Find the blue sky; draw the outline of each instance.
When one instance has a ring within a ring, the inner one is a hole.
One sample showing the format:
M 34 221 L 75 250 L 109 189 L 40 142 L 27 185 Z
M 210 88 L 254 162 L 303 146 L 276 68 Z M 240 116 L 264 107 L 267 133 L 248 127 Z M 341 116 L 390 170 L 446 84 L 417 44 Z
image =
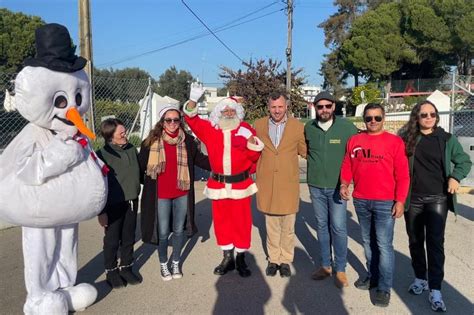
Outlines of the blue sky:
M 90 0 L 91 4 L 93 51 L 94 65 L 99 68 L 112 68 L 138 67 L 149 72 L 156 79 L 168 68 L 173 65 L 180 70 L 186 70 L 210 85 L 220 85 L 219 67 L 224 66 L 234 69 L 243 69 L 239 60 L 211 35 L 204 36 L 194 40 L 188 40 L 209 33 L 184 5 L 180 0 Z M 285 10 L 277 11 L 286 7 L 283 1 L 267 0 L 185 0 L 189 7 L 212 29 L 226 25 L 231 27 L 215 34 L 243 60 L 265 58 L 272 58 L 283 62 L 281 66 L 286 67 L 287 19 Z M 318 74 L 323 54 L 328 51 L 324 46 L 324 33 L 316 26 L 336 11 L 331 0 L 295 0 L 293 38 L 293 67 L 304 69 L 308 84 L 322 84 L 322 77 Z M 46 22 L 63 24 L 68 28 L 75 43 L 78 44 L 78 0 L 1 0 L 2 6 L 12 11 L 39 16 Z M 234 27 L 231 26 L 246 21 L 250 21 Z M 175 45 L 183 41 L 188 41 L 182 44 Z

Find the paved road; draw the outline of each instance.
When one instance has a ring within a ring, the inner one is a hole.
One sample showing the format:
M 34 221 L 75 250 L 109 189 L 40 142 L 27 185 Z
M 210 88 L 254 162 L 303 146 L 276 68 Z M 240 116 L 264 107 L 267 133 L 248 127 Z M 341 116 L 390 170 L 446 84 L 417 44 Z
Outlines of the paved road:
M 252 232 L 252 249 L 248 259 L 253 276 L 244 280 L 234 273 L 221 277 L 212 274 L 212 270 L 220 260 L 221 251 L 216 247 L 211 223 L 210 202 L 202 197 L 203 183 L 197 183 L 197 221 L 200 231 L 198 235 L 188 241 L 184 250 L 183 278 L 164 283 L 160 278 L 156 248 L 137 241 L 136 246 L 136 268 L 145 279 L 141 285 L 111 292 L 104 280 L 103 261 L 101 252 L 102 240 L 101 230 L 95 220 L 80 223 L 78 282 L 94 282 L 99 291 L 99 300 L 83 314 L 240 314 L 244 313 L 255 314 L 313 313 L 342 314 L 431 314 L 427 293 L 417 296 L 408 295 L 407 288 L 412 278 L 404 221 L 399 219 L 396 224 L 395 243 L 396 257 L 395 278 L 391 305 L 384 310 L 371 305 L 372 293 L 354 288 L 352 284 L 364 270 L 364 258 L 359 229 L 351 201 L 347 212 L 349 233 L 348 276 L 352 286 L 343 290 L 336 289 L 331 279 L 318 282 L 311 280 L 309 276 L 319 262 L 318 247 L 314 231 L 315 222 L 306 185 L 301 183 L 302 196 L 301 209 L 297 217 L 296 228 L 297 243 L 295 251 L 295 260 L 292 266 L 294 274 L 291 278 L 269 277 L 264 276 L 266 264 L 264 249 L 264 224 L 262 215 L 254 211 L 254 226 Z M 449 314 L 473 314 L 474 286 L 473 236 L 474 232 L 474 195 L 460 195 L 462 207 L 456 223 L 454 215 L 448 217 L 446 236 L 446 267 L 443 291 Z M 0 231 L 0 314 L 20 314 L 25 297 L 20 227 Z

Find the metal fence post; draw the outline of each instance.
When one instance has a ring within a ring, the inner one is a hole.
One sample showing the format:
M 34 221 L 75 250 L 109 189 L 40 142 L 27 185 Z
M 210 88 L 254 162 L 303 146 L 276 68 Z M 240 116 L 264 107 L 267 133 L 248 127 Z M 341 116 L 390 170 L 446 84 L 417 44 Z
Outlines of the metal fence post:
M 453 69 L 452 74 L 452 78 L 451 97 L 451 105 L 449 119 L 450 119 L 449 132 L 452 133 L 454 132 L 454 112 L 455 94 L 455 72 Z
M 148 81 L 148 86 L 143 99 L 143 102 L 140 104 L 139 109 L 136 115 L 132 125 L 128 132 L 128 137 L 134 129 L 138 119 L 139 118 L 143 108 L 143 106 L 145 103 L 146 98 L 149 94 L 150 99 L 152 97 L 152 93 L 153 93 L 151 86 L 151 78 L 149 78 Z M 141 139 L 143 138 L 144 126 L 145 125 L 141 125 L 141 130 L 140 135 Z M 146 121 L 148 113 L 148 101 L 147 104 L 145 115 L 145 119 L 144 120 Z

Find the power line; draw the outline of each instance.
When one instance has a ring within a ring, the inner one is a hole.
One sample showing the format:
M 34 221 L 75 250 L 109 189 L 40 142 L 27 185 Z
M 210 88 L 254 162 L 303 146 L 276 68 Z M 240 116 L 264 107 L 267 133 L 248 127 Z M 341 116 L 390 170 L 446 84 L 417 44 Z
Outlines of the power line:
M 186 7 L 205 27 L 222 45 L 238 59 L 240 60 L 243 65 L 244 62 L 242 58 L 241 58 L 229 47 L 214 33 L 194 11 L 186 4 L 184 0 L 181 0 L 181 1 Z
M 273 2 L 257 9 L 237 18 L 217 27 L 213 27 L 214 31 L 217 29 L 227 26 L 246 18 L 257 13 L 261 12 L 266 9 L 280 2 L 281 1 L 277 0 Z M 193 31 L 197 29 L 202 29 L 202 26 L 197 26 L 199 27 L 195 27 L 177 32 L 176 32 L 170 35 L 179 35 L 184 34 L 189 35 L 191 31 Z M 111 49 L 119 49 L 131 47 L 135 47 L 140 46 L 135 43 L 131 43 L 133 44 L 128 44 L 115 47 Z M 106 52 L 95 52 L 95 55 L 102 54 L 102 55 Z M 155 38 L 151 38 L 148 40 L 152 41 L 156 41 L 157 39 Z M 158 39 L 163 40 L 165 38 L 161 35 Z M 175 40 L 175 39 L 170 37 L 170 40 Z M 208 34 L 207 30 L 204 34 Z M 169 35 L 171 34 L 167 34 L 165 35 Z M 148 47 L 150 46 L 149 44 Z
M 103 67 L 105 66 L 107 67 L 111 66 L 125 62 L 141 57 L 168 49 L 169 48 L 175 47 L 188 42 L 204 37 L 211 35 L 207 32 L 203 34 L 202 33 L 180 41 L 167 45 L 163 46 L 159 48 L 135 55 L 130 56 L 117 60 L 96 65 L 99 67 Z M 246 24 L 265 17 L 282 11 L 287 8 L 280 8 L 282 9 L 275 10 L 270 12 L 242 22 L 232 25 L 225 27 L 221 26 L 214 31 L 217 33 L 245 24 Z

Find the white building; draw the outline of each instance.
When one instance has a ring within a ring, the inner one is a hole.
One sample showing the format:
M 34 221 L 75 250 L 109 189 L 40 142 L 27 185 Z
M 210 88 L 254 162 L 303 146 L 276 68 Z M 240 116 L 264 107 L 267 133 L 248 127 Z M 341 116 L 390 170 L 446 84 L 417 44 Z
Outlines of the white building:
M 308 86 L 303 86 L 299 89 L 301 89 L 303 93 L 303 98 L 306 100 L 307 104 L 308 117 L 312 118 L 313 120 L 316 116 L 316 112 L 314 108 L 313 103 L 314 100 L 316 95 L 322 91 L 322 88 L 319 86 L 306 85 Z

